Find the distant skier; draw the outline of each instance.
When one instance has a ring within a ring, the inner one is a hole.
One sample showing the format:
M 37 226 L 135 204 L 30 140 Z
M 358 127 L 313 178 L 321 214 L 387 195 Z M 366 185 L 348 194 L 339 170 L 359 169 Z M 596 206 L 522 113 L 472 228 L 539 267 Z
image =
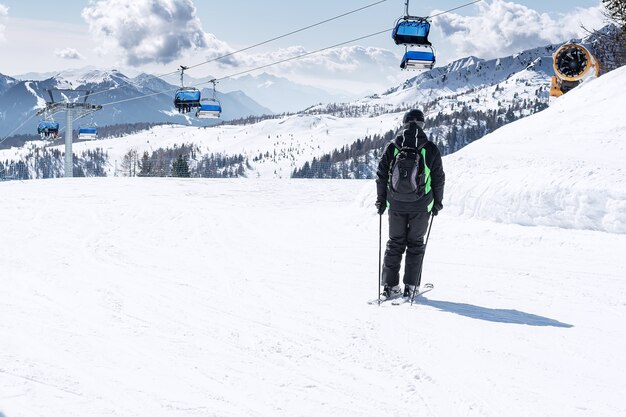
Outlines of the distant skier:
M 389 206 L 389 239 L 386 246 L 382 272 L 383 298 L 411 297 L 416 286 L 419 288 L 419 275 L 424 253 L 424 239 L 431 214 L 436 216 L 443 207 L 442 203 L 444 190 L 445 176 L 443 169 L 441 155 L 436 145 L 428 139 L 423 130 L 425 125 L 423 111 L 415 109 L 407 112 L 403 118 L 403 126 L 396 137 L 387 146 L 378 166 L 377 175 L 377 200 L 375 205 L 381 216 Z M 403 281 L 405 289 L 402 293 L 399 283 L 399 273 L 403 254 L 406 249 L 406 255 Z

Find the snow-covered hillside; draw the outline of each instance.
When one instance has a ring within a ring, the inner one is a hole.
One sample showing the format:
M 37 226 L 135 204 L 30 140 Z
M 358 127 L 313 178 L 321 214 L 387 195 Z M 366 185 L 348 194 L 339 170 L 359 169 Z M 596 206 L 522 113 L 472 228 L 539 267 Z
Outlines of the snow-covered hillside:
M 73 148 L 75 154 L 102 147 L 110 156 L 107 175 L 111 176 L 123 174 L 119 171 L 124 155 L 130 150 L 136 150 L 140 156 L 145 150 L 150 154 L 156 149 L 191 143 L 198 145 L 201 154 L 220 153 L 230 155 L 241 154 L 249 160 L 254 170 L 247 173 L 251 177 L 274 178 L 289 178 L 294 168 L 300 168 L 304 163 L 367 135 L 383 134 L 389 130 L 399 128 L 403 114 L 386 114 L 372 118 L 341 118 L 329 115 L 293 115 L 246 125 L 225 125 L 208 128 L 203 128 L 180 126 L 159 126 L 146 131 L 120 138 L 112 138 L 90 142 L 76 143 Z M 33 147 L 40 147 L 45 144 L 41 141 L 35 141 L 19 149 L 0 150 L 0 161 L 22 158 L 32 151 Z M 252 160 L 259 155 L 268 153 L 272 156 L 257 162 Z M 64 145 L 49 148 L 63 150 Z M 34 158 L 29 161 L 34 164 Z
M 549 82 L 552 72 L 552 56 L 558 45 L 549 45 L 532 49 L 513 55 L 490 60 L 486 60 L 471 56 L 420 74 L 407 80 L 405 83 L 382 94 L 371 96 L 345 105 L 355 108 L 374 109 L 369 111 L 391 111 L 418 103 L 420 107 L 428 107 L 433 114 L 442 112 L 447 114 L 465 105 L 484 110 L 497 109 L 517 101 L 541 99 L 547 101 Z M 309 111 L 318 111 L 329 107 L 323 105 L 314 107 Z
M 522 224 L 598 230 L 626 233 L 626 180 L 622 165 L 626 155 L 626 121 L 619 112 L 626 107 L 626 69 L 622 68 L 586 84 L 562 97 L 549 109 L 506 126 L 445 159 L 445 167 L 449 177 L 445 204 L 447 209 L 466 216 Z M 402 113 L 392 113 L 370 118 L 340 118 L 328 115 L 295 115 L 248 125 L 227 125 L 211 128 L 165 126 L 117 139 L 77 143 L 74 148 L 76 153 L 101 147 L 109 154 L 108 176 L 121 175 L 120 169 L 124 155 L 133 148 L 141 155 L 146 151 L 192 143 L 198 146 L 200 154 L 242 155 L 249 160 L 252 170 L 247 172 L 248 177 L 275 178 L 288 178 L 295 168 L 300 168 L 306 162 L 369 135 L 380 135 L 399 126 Z M 27 152 L 28 148 L 0 151 L 0 160 L 16 158 Z M 270 155 L 256 161 L 258 155 Z
M 626 159 L 626 118 L 622 115 L 626 104 L 626 68 L 621 68 L 576 89 L 561 98 L 547 110 L 503 127 L 444 159 L 449 180 L 447 184 L 446 205 L 457 214 L 512 223 L 598 230 L 626 233 L 626 172 L 623 164 Z

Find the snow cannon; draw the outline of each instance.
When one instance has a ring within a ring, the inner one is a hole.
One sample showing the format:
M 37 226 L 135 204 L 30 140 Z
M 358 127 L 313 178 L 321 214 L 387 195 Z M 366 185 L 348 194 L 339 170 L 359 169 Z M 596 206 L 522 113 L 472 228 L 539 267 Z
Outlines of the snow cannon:
M 589 48 L 575 42 L 571 42 L 561 46 L 553 55 L 555 77 L 554 75 L 551 80 L 550 97 L 559 97 L 576 87 L 586 79 L 599 76 L 599 66 L 598 61 L 595 56 L 591 53 Z

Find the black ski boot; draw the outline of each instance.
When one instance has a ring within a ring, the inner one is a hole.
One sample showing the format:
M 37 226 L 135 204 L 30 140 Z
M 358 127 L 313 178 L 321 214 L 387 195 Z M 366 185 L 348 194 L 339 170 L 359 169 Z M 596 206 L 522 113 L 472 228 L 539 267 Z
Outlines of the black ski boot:
M 413 285 L 405 285 L 403 295 L 402 297 L 405 298 L 409 298 L 413 297 L 414 292 L 418 292 L 419 290 Z
M 388 285 L 385 285 L 382 293 L 381 294 L 381 299 L 387 300 L 390 299 L 399 297 L 401 294 L 400 287 L 399 285 L 392 287 Z

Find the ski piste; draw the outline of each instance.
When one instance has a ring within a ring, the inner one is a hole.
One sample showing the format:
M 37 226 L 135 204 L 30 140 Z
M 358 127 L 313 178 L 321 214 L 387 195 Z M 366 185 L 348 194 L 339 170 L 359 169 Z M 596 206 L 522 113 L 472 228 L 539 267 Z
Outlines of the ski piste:
M 401 305 L 411 301 L 411 298 L 404 298 L 401 293 L 397 295 L 387 298 L 378 298 L 368 301 L 368 305 L 381 305 L 391 301 L 390 305 Z M 415 294 L 414 303 L 418 297 L 434 289 L 434 285 L 430 283 L 426 283 L 420 291 Z

